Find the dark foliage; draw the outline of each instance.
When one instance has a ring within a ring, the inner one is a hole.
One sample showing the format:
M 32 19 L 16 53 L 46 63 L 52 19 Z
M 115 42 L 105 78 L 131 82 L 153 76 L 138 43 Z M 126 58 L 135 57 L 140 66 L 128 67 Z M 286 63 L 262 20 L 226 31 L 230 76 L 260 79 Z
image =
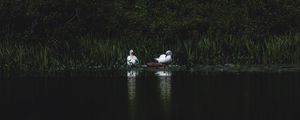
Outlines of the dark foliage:
M 87 1 L 73 0 L 2 0 L 0 3 L 0 34 L 2 38 L 8 37 L 12 37 L 22 41 L 34 41 L 38 40 L 42 43 L 52 42 L 56 40 L 70 40 L 74 37 L 91 33 L 97 34 L 101 37 L 133 37 L 162 38 L 165 40 L 170 40 L 175 38 L 182 39 L 188 39 L 200 35 L 209 35 L 213 37 L 236 36 L 251 36 L 255 38 L 266 37 L 275 34 L 277 35 L 282 34 L 299 32 L 300 16 L 300 2 L 296 0 L 275 0 L 271 1 L 263 0 L 249 0 L 245 1 L 235 0 L 176 0 L 105 0 L 98 1 L 92 0 Z
M 229 63 L 240 64 L 299 64 L 300 56 L 299 48 L 300 16 L 300 0 L 247 0 L 243 1 L 237 0 L 98 0 L 0 0 L 0 69 L 12 70 L 16 69 L 39 70 L 86 68 L 92 66 L 109 67 L 119 67 L 125 65 L 124 59 L 129 49 L 135 49 L 139 55 L 143 63 L 153 60 L 154 56 L 165 51 L 167 49 L 174 51 L 174 64 L 193 66 L 199 64 L 225 64 Z

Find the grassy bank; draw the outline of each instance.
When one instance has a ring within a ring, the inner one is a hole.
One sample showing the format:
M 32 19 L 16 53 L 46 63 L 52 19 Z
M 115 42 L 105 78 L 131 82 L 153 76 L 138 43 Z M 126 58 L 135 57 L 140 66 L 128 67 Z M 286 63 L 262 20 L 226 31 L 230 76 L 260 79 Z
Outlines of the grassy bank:
M 294 35 L 276 36 L 263 40 L 254 40 L 247 37 L 236 38 L 230 37 L 219 39 L 207 37 L 202 37 L 185 40 L 166 41 L 161 39 L 134 39 L 130 38 L 112 39 L 101 39 L 92 35 L 83 36 L 70 42 L 54 42 L 50 44 L 42 44 L 28 45 L 9 42 L 9 40 L 1 40 L 0 47 L 0 62 L 1 70 L 10 71 L 18 70 L 27 71 L 50 71 L 78 69 L 83 70 L 93 68 L 121 68 L 126 67 L 126 57 L 130 49 L 134 49 L 142 64 L 153 61 L 153 57 L 158 57 L 160 53 L 163 53 L 169 49 L 173 51 L 174 60 L 172 64 L 184 65 L 191 66 L 207 64 L 291 64 L 300 64 L 300 34 L 292 34 Z

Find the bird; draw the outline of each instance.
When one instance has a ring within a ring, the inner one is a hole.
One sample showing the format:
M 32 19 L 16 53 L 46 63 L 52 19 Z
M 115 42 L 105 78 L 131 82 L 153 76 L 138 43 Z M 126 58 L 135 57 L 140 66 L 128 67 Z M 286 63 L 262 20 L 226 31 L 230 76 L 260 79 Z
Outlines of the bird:
M 130 66 L 135 66 L 139 64 L 139 60 L 138 59 L 135 55 L 134 51 L 131 49 L 129 52 L 129 56 L 127 56 L 127 65 Z
M 159 63 L 164 64 L 168 64 L 172 62 L 172 58 L 171 55 L 172 57 L 172 52 L 169 50 L 167 50 L 165 54 L 161 54 L 158 58 L 153 58 Z

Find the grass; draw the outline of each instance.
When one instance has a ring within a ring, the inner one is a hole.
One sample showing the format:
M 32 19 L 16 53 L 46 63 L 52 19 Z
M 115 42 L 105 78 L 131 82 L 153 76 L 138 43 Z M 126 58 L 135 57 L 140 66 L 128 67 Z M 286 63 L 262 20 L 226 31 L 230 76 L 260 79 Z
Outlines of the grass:
M 10 71 L 18 70 L 27 71 L 47 71 L 70 70 L 81 70 L 93 68 L 98 68 L 102 69 L 109 68 L 126 68 L 126 57 L 130 49 L 134 49 L 142 64 L 149 62 L 154 61 L 153 57 L 157 57 L 162 53 L 169 49 L 172 50 L 174 59 L 173 64 L 184 65 L 192 67 L 196 65 L 232 64 L 300 64 L 300 34 L 293 34 L 295 35 L 276 36 L 263 40 L 254 40 L 247 37 L 236 38 L 232 37 L 217 39 L 213 39 L 206 37 L 195 38 L 191 40 L 182 40 L 166 41 L 158 39 L 149 39 L 145 38 L 139 39 L 131 39 L 127 38 L 117 39 L 100 39 L 92 35 L 84 36 L 77 39 L 72 43 L 70 42 L 62 42 L 55 47 L 48 45 L 38 44 L 34 45 L 18 44 L 3 40 L 0 45 L 0 63 L 1 70 Z

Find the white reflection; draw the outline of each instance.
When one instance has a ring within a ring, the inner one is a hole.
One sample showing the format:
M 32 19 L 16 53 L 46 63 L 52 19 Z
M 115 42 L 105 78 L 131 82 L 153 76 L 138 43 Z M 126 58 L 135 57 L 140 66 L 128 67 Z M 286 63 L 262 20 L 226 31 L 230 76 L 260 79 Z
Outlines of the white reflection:
M 170 115 L 171 99 L 171 80 L 172 72 L 167 70 L 162 70 L 164 71 L 158 71 L 154 74 L 159 77 L 159 82 L 160 96 L 164 112 L 165 112 L 165 116 L 166 118 L 164 119 L 170 119 Z
M 133 78 L 137 77 L 139 73 L 137 72 L 139 71 L 133 70 L 129 70 L 131 71 L 127 71 L 127 77 L 129 78 Z
M 167 71 L 165 70 L 163 71 L 158 71 L 155 73 L 156 77 L 157 75 L 159 79 L 159 83 L 160 95 L 161 98 L 164 103 L 169 102 L 170 102 L 171 92 L 171 78 L 172 74 L 171 71 Z
M 127 74 L 128 79 L 127 83 L 128 87 L 128 96 L 129 100 L 134 100 L 136 95 L 136 83 L 135 85 L 137 75 L 138 75 L 137 71 L 128 71 Z
M 131 119 L 135 119 L 136 107 L 136 79 L 138 75 L 138 71 L 134 70 L 129 70 L 131 71 L 127 71 L 127 78 L 128 94 L 128 99 L 129 99 L 128 101 L 130 116 Z
M 172 72 L 167 70 L 160 70 L 162 71 L 158 71 L 154 74 L 159 77 L 161 78 L 159 79 L 166 79 L 163 77 L 171 77 L 172 76 Z

